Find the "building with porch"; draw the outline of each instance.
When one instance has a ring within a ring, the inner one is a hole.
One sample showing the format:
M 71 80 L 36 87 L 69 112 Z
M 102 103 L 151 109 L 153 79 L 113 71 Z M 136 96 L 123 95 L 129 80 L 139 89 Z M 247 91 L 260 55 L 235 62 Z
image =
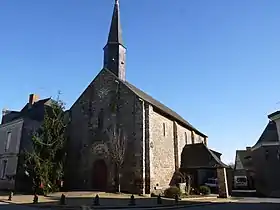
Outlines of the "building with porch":
M 191 180 L 192 187 L 196 188 L 202 185 L 205 185 L 209 178 L 217 179 L 217 185 L 222 192 L 219 192 L 219 194 L 230 193 L 232 188 L 232 178 L 231 167 L 223 163 L 220 158 L 221 154 L 208 148 L 205 144 L 201 143 L 195 144 L 189 144 L 185 145 L 181 155 L 181 162 L 180 171 L 191 176 L 192 182 Z M 212 189 L 215 190 L 215 188 Z

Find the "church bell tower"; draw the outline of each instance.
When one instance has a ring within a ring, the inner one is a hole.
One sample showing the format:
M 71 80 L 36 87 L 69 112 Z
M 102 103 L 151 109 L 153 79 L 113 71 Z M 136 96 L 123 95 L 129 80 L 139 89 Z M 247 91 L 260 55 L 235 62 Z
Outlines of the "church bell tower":
M 120 21 L 120 17 L 119 0 L 115 0 L 115 2 L 113 14 L 110 29 L 107 43 L 105 47 L 104 48 L 104 68 L 106 68 L 116 75 L 119 79 L 124 80 L 125 80 L 125 76 L 126 56 L 126 49 L 123 43 L 122 34 L 121 24 Z

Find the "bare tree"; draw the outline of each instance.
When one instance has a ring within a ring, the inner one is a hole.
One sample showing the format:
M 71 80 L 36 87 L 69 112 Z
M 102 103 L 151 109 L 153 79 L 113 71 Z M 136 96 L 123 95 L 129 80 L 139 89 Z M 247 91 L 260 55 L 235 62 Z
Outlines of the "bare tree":
M 117 192 L 120 192 L 120 170 L 122 165 L 123 165 L 127 143 L 127 139 L 122 129 L 118 127 L 116 123 L 112 123 L 112 124 L 107 130 L 108 135 L 109 139 L 108 146 L 108 151 L 112 161 L 115 166 L 116 172 L 116 182 Z

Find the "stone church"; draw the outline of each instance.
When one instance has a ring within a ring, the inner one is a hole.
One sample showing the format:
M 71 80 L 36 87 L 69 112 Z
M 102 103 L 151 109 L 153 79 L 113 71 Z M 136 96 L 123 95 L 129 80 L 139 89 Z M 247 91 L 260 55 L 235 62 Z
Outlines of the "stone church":
M 71 121 L 69 127 L 69 139 L 67 164 L 65 174 L 65 186 L 70 189 L 78 189 L 89 190 L 94 189 L 105 190 L 109 190 L 113 189 L 115 181 L 114 168 L 108 147 L 108 143 L 111 139 L 108 130 L 113 123 L 117 122 L 117 126 L 123 131 L 126 141 L 124 160 L 121 170 L 120 182 L 122 191 L 140 193 L 151 193 L 155 187 L 159 187 L 164 188 L 169 186 L 174 173 L 176 169 L 180 168 L 182 151 L 186 144 L 192 144 L 201 143 L 207 145 L 207 136 L 193 126 L 178 114 L 147 94 L 131 84 L 125 79 L 126 71 L 126 48 L 123 41 L 121 28 L 119 2 L 115 0 L 114 9 L 107 43 L 104 48 L 104 65 L 102 69 L 68 111 Z

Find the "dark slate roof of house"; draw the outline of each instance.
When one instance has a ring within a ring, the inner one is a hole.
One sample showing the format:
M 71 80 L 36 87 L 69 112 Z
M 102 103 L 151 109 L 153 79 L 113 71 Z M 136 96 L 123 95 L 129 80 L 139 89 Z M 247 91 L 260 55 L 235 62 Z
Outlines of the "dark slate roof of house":
M 268 115 L 268 118 L 270 118 L 279 114 L 280 114 L 280 111 L 277 111 Z
M 188 122 L 178 114 L 174 111 L 169 108 L 152 97 L 136 87 L 126 81 L 124 83 L 122 80 L 123 84 L 124 84 L 138 96 L 144 100 L 145 101 L 149 103 L 153 106 L 157 108 L 166 114 L 170 117 L 175 119 L 181 123 L 185 126 L 195 131 L 202 136 L 207 137 L 207 136 L 199 131 L 195 128 Z
M 201 143 L 197 144 L 190 144 L 185 146 L 182 152 L 181 159 L 181 168 L 190 168 L 188 169 L 203 168 L 205 169 L 210 168 L 218 168 L 220 167 L 229 168 L 229 166 L 223 163 L 205 144 Z
M 247 170 L 251 169 L 252 165 L 251 152 L 250 150 L 237 150 L 236 153 L 236 158 L 239 157 L 239 159 L 242 165 L 243 169 Z M 236 168 L 236 164 L 235 162 L 235 166 Z
M 9 122 L 17 118 L 20 112 L 19 111 L 5 110 L 5 114 L 3 116 L 2 114 L 2 119 L 1 123 L 4 124 L 4 123 Z
M 223 154 L 214 150 L 210 149 L 210 151 L 214 153 L 218 158 Z
M 7 117 L 5 114 L 4 118 L 8 117 L 7 118 L 8 120 L 3 122 L 5 123 L 12 122 L 10 121 L 16 120 L 20 118 L 28 117 L 32 119 L 36 119 L 41 120 L 41 119 L 43 116 L 44 106 L 52 99 L 50 98 L 45 98 L 47 99 L 42 99 L 34 103 L 31 109 L 28 108 L 29 104 L 27 103 L 19 112 L 15 111 L 11 112 L 17 112 L 17 114 L 11 117 L 8 116 L 12 113 L 7 114 Z
M 39 100 L 33 104 L 32 109 L 35 109 L 44 105 L 50 100 L 52 99 L 50 98 L 45 98 L 47 99 L 43 99 Z M 26 111 L 30 109 L 28 109 L 29 103 L 27 103 L 22 109 L 20 112 L 20 113 L 24 113 Z
M 276 123 L 273 121 L 269 121 L 269 122 L 266 127 L 262 134 L 257 142 L 253 147 L 255 147 L 264 143 L 271 143 L 278 142 L 279 140 L 277 129 Z

